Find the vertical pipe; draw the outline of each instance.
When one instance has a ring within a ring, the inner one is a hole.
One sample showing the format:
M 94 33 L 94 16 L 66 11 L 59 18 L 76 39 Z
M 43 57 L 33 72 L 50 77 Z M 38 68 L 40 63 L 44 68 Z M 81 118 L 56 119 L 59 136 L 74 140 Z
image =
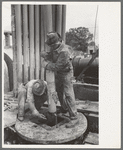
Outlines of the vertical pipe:
M 62 31 L 61 36 L 64 41 L 65 41 L 65 37 L 66 27 L 66 5 L 63 5 L 62 8 Z
M 57 9 L 56 14 L 57 12 L 56 17 L 56 30 L 61 36 L 62 23 L 62 5 L 57 5 L 56 8 Z
M 55 75 L 53 71 L 47 70 L 46 71 L 46 77 L 48 92 L 49 101 L 48 110 L 51 114 L 52 113 L 56 112 L 56 106 L 53 98 L 53 94 L 55 91 Z M 46 28 L 46 32 L 48 32 L 52 31 L 53 27 L 52 26 L 52 6 L 50 5 L 46 5 L 44 11 L 44 15 Z
M 53 27 L 53 31 L 56 31 L 56 26 L 55 22 L 56 18 L 56 5 L 53 5 L 52 8 L 52 19 Z
M 48 10 L 49 5 L 43 5 L 43 17 L 44 21 L 43 19 L 44 25 L 44 38 L 45 42 L 47 38 L 47 32 L 49 32 L 48 29 L 47 25 L 48 27 L 48 21 L 47 23 L 48 19 L 47 16 L 48 18 L 47 12 L 47 8 Z M 45 43 L 44 45 L 45 51 L 48 51 L 49 49 L 49 48 Z M 49 30 L 52 31 L 52 30 L 53 29 Z M 52 25 L 51 23 L 50 26 Z M 51 13 L 51 12 L 50 11 L 50 13 Z
M 28 20 L 27 16 L 28 18 L 27 9 L 27 5 L 24 5 L 22 6 L 23 10 L 22 8 L 23 12 L 23 47 L 24 61 L 24 82 L 27 82 L 28 80 L 28 69 L 29 61 L 28 63 L 29 58 L 29 54 L 28 43 Z
M 34 68 L 35 64 L 34 55 L 34 6 L 33 5 L 29 5 L 29 40 L 30 54 L 29 55 L 30 59 L 29 57 L 30 61 L 30 80 L 33 79 L 34 79 Z
M 15 5 L 15 9 L 16 21 L 16 40 L 17 54 L 17 79 L 18 83 L 22 83 L 22 39 L 21 24 L 21 6 L 19 5 Z
M 44 25 L 43 11 L 43 6 L 39 7 L 41 8 L 41 12 L 40 10 L 41 14 L 40 13 L 41 18 L 41 24 L 40 22 L 41 26 L 41 39 L 40 37 L 41 41 L 41 43 L 40 41 L 41 45 L 41 52 L 45 50 L 44 46 L 45 48 L 44 43 L 45 45 L 45 38 Z M 45 80 L 44 79 L 44 68 L 42 66 L 43 62 L 43 58 L 41 56 L 41 79 Z
M 39 79 L 39 71 L 40 69 L 39 64 L 40 60 L 39 49 L 39 7 L 37 4 L 35 7 L 35 65 L 36 69 L 35 67 L 36 73 L 36 79 Z
M 46 22 L 45 27 L 46 25 L 46 32 L 48 32 L 52 31 L 53 27 L 52 26 L 52 6 L 50 5 L 45 5 L 44 14 L 46 16 L 45 20 Z
M 17 89 L 17 56 L 16 41 L 16 33 L 15 18 L 15 5 L 12 5 L 11 8 L 11 23 L 12 37 L 12 42 L 13 56 L 13 90 L 14 96 Z

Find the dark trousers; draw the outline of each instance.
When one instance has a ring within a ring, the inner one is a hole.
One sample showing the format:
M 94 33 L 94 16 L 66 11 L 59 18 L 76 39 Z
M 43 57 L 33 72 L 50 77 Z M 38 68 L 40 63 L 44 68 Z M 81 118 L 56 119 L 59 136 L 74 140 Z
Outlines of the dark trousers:
M 73 89 L 73 84 L 72 82 L 73 72 L 71 71 L 66 74 L 65 75 L 57 73 L 56 76 L 56 89 L 58 96 L 61 106 L 64 109 L 62 110 L 66 110 L 70 113 L 69 114 L 71 117 L 76 116 L 77 112 L 75 100 L 74 90 Z

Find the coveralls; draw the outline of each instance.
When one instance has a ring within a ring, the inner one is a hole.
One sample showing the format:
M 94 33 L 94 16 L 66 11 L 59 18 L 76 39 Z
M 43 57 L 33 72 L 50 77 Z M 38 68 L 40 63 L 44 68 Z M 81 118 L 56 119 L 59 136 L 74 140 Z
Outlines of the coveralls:
M 25 85 L 20 85 L 19 89 L 18 90 L 18 97 L 19 101 L 18 104 L 19 106 L 18 115 L 23 117 L 24 115 L 24 108 L 23 108 L 25 103 L 26 102 L 27 102 L 32 113 L 33 114 L 39 113 L 38 112 L 38 111 L 44 103 L 46 101 L 48 101 L 47 88 L 46 88 L 44 92 L 41 96 L 36 96 L 38 95 L 33 94 L 32 89 L 33 84 L 38 80 L 32 80 L 30 81 Z M 47 84 L 45 80 L 44 82 L 46 84 Z M 20 104 L 23 103 L 23 105 Z M 25 102 L 23 102 L 24 100 Z
M 62 109 L 68 111 L 71 118 L 77 115 L 77 111 L 75 103 L 75 97 L 73 87 L 72 81 L 73 73 L 73 68 L 72 63 L 70 59 L 70 51 L 68 45 L 65 45 L 63 41 L 62 40 L 61 46 L 54 50 L 51 47 L 51 53 L 47 54 L 50 55 L 52 54 L 53 62 L 49 62 L 46 67 L 47 70 L 51 70 L 55 72 L 56 85 L 56 89 L 58 96 Z M 51 57 L 46 57 L 49 58 Z

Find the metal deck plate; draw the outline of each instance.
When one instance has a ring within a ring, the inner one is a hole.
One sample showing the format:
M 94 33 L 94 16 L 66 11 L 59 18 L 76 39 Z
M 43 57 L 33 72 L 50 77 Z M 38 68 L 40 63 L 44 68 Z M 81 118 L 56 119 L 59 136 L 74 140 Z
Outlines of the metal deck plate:
M 18 135 L 24 139 L 33 143 L 50 144 L 60 143 L 64 143 L 70 141 L 71 141 L 83 135 L 87 128 L 87 120 L 85 116 L 81 113 L 78 114 L 79 118 L 79 122 L 75 127 L 71 128 L 66 128 L 67 121 L 63 120 L 57 125 L 60 127 L 56 128 L 56 126 L 52 126 L 52 127 L 42 123 L 36 123 L 33 121 L 31 120 L 35 120 L 31 117 L 31 113 L 29 112 L 27 112 L 25 116 L 25 117 L 24 121 L 20 122 L 19 120 L 16 121 L 15 128 L 17 132 Z M 40 112 L 45 110 L 42 109 Z

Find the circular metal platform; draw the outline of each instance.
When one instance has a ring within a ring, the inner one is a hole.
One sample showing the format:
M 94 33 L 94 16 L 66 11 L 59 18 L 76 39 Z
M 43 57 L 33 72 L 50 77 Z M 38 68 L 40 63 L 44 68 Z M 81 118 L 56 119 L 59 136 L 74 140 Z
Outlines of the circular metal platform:
M 56 126 L 50 126 L 40 121 L 39 123 L 37 119 L 36 121 L 36 118 L 32 118 L 30 111 L 25 114 L 25 118 L 24 121 L 20 122 L 19 120 L 16 121 L 15 128 L 17 132 L 18 135 L 24 139 L 33 143 L 50 144 L 63 143 L 71 141 L 83 135 L 87 128 L 87 120 L 85 116 L 81 113 L 78 113 L 79 119 L 79 121 L 75 127 L 70 128 L 66 128 L 66 124 L 67 124 L 66 120 L 63 119 L 62 121 L 57 124 L 57 128 Z M 42 108 L 41 113 L 44 112 L 42 113 L 46 112 L 47 110 Z

